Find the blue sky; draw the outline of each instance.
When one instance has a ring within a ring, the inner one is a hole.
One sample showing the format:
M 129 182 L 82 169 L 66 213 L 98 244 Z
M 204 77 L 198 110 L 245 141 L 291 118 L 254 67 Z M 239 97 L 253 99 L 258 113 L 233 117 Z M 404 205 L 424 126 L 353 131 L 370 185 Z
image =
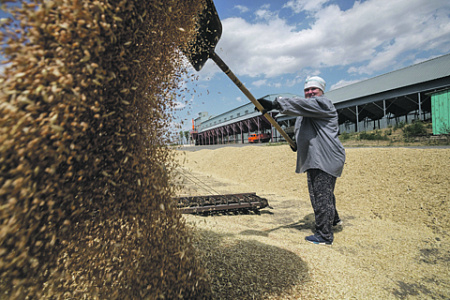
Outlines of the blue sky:
M 222 36 L 215 51 L 251 92 L 257 98 L 270 94 L 283 93 L 303 94 L 303 82 L 308 75 L 319 75 L 327 81 L 327 91 L 424 61 L 450 52 L 450 0 L 363 0 L 359 1 L 347 0 L 214 0 L 223 28 Z M 175 122 L 181 125 L 181 130 L 189 130 L 191 126 L 191 119 L 197 117 L 199 112 L 205 111 L 212 115 L 217 115 L 250 102 L 246 97 L 219 68 L 213 61 L 209 60 L 200 72 L 190 69 L 190 72 L 199 78 L 194 83 L 187 79 L 182 88 L 187 88 L 188 92 L 178 99 L 178 107 L 175 114 Z M 0 9 L 0 18 L 5 17 L 4 13 Z
M 270 94 L 283 93 L 303 94 L 303 82 L 308 75 L 319 75 L 327 81 L 327 91 L 424 61 L 450 52 L 450 0 L 367 0 L 363 1 L 337 0 L 214 0 L 223 28 L 222 36 L 215 51 L 251 92 L 257 98 Z M 182 124 L 182 130 L 190 130 L 192 118 L 197 117 L 199 112 L 205 111 L 212 115 L 217 115 L 250 102 L 246 97 L 219 68 L 213 61 L 209 60 L 200 72 L 190 71 L 198 76 L 198 80 L 194 82 L 187 81 L 186 87 L 191 91 L 179 100 L 175 121 Z

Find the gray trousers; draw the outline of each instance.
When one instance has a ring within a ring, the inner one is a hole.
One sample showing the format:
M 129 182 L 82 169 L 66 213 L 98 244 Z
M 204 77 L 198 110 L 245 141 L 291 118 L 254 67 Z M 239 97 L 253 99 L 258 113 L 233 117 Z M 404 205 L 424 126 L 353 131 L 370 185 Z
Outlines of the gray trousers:
M 334 192 L 336 177 L 329 174 L 318 169 L 308 169 L 307 174 L 308 186 L 311 203 L 315 214 L 315 224 L 316 234 L 328 241 L 333 241 L 333 233 L 332 229 L 333 225 L 340 221 L 338 213 L 336 209 L 336 202 Z

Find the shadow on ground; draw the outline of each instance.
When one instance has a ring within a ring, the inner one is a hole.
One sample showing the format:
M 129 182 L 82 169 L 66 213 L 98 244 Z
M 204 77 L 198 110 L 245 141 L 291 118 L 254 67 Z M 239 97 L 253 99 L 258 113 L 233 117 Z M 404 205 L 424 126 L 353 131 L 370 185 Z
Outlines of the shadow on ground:
M 280 226 L 270 229 L 258 231 L 259 230 L 246 230 L 239 233 L 242 235 L 251 235 L 268 237 L 270 233 L 282 229 L 295 229 L 301 231 L 305 230 L 310 231 L 313 233 L 315 232 L 315 223 L 314 214 L 308 214 L 302 219 L 296 222 L 289 224 Z M 337 233 L 342 231 L 342 226 L 337 226 L 333 228 L 333 232 Z
M 281 296 L 295 286 L 301 285 L 310 280 L 307 264 L 295 254 L 282 248 L 264 244 L 257 241 L 236 239 L 229 235 L 220 235 L 211 231 L 200 231 L 197 246 L 211 280 L 214 299 L 254 299 Z

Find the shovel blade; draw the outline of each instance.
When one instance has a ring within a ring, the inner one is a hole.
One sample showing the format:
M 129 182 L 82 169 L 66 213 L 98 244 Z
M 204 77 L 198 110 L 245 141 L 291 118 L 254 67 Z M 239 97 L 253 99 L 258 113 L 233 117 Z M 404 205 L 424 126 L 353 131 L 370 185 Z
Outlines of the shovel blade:
M 212 0 L 206 0 L 206 5 L 203 11 L 198 17 L 196 28 L 197 33 L 195 39 L 187 47 L 182 50 L 196 71 L 200 71 L 206 62 L 211 56 L 222 34 L 222 25 L 214 4 Z

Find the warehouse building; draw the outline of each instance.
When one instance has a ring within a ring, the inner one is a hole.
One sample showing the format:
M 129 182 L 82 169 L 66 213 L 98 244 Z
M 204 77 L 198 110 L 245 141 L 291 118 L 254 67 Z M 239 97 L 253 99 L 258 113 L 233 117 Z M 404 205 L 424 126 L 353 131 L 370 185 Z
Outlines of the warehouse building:
M 433 121 L 433 134 L 441 134 L 448 133 L 450 126 L 450 53 L 418 64 L 326 92 L 326 96 L 332 100 L 338 112 L 340 132 L 358 132 L 385 128 L 391 125 L 394 126 L 400 122 L 410 123 L 416 120 Z M 250 135 L 269 136 L 271 142 L 284 140 L 260 112 L 255 112 L 253 103 L 249 103 L 226 112 L 217 116 L 209 116 L 207 112 L 202 112 L 193 122 L 193 129 L 190 136 L 196 145 L 235 143 L 248 143 Z M 287 133 L 292 136 L 295 117 L 279 114 L 276 110 L 270 113 Z M 279 96 L 296 96 L 292 94 L 275 94 L 261 97 L 268 100 L 273 100 Z

